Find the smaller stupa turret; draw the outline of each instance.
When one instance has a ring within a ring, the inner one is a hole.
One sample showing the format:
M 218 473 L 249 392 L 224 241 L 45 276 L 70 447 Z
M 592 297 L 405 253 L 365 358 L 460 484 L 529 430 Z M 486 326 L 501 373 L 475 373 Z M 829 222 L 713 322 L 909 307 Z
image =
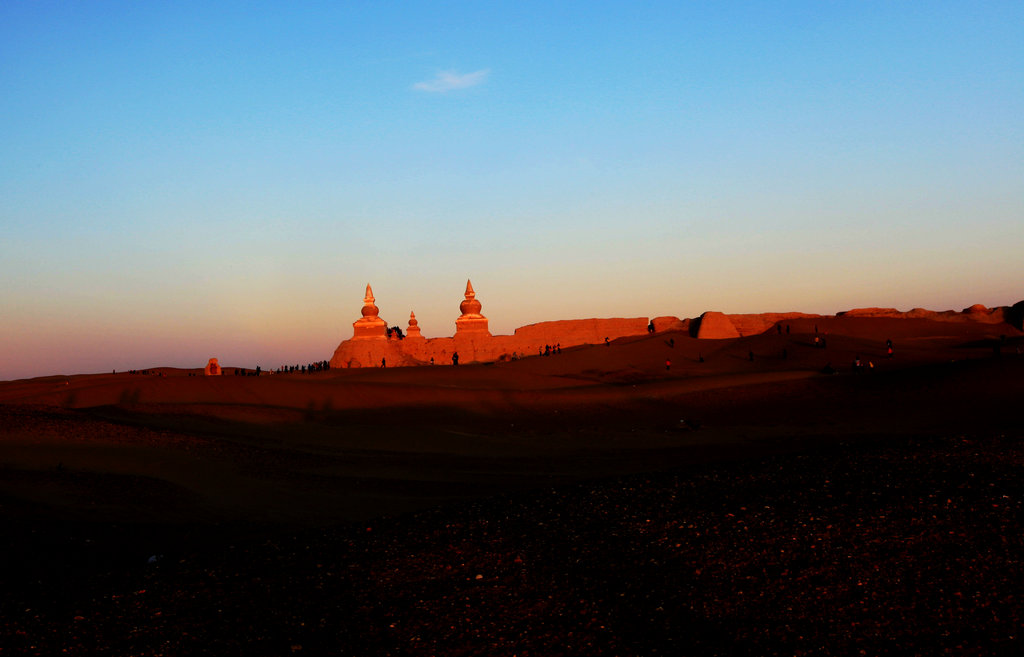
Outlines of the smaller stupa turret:
M 354 332 L 353 339 L 387 339 L 387 325 L 385 321 L 378 316 L 379 310 L 375 304 L 375 300 L 369 282 L 366 288 L 366 293 L 364 299 L 364 303 L 361 313 L 362 317 L 353 323 Z
M 406 333 L 406 339 L 413 338 L 422 338 L 421 330 L 418 325 L 418 321 L 415 316 L 415 312 L 410 312 L 410 316 Z

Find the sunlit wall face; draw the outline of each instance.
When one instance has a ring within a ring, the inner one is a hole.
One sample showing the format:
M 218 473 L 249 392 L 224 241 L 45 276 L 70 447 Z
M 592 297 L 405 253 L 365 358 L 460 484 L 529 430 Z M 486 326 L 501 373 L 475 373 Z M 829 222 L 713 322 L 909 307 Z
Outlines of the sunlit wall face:
M 0 229 L 0 378 L 168 365 L 200 367 L 213 355 L 225 365 L 272 366 L 326 359 L 358 318 L 366 282 L 372 282 L 383 319 L 403 327 L 414 310 L 426 337 L 452 335 L 466 279 L 471 277 L 494 334 L 551 319 L 795 310 L 828 313 L 864 306 L 944 309 L 1011 304 L 1024 297 L 1018 245 L 1024 243 L 1024 83 L 1021 3 L 916 7 L 881 4 L 760 6 L 486 4 L 444 9 L 431 4 L 259 8 L 231 3 L 156 6 L 4 2 L 0 9 Z

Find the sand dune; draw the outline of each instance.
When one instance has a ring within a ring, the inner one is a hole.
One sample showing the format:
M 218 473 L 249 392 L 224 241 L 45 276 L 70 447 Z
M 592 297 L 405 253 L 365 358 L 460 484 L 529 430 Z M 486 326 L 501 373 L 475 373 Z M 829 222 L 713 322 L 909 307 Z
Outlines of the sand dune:
M 0 383 L 0 410 L 6 418 L 2 435 L 3 467 L 20 470 L 20 483 L 3 486 L 8 494 L 81 509 L 89 487 L 50 498 L 34 492 L 29 474 L 58 466 L 80 472 L 139 475 L 174 487 L 178 499 L 206 500 L 208 508 L 196 517 L 224 518 L 239 514 L 305 522 L 370 515 L 523 485 L 640 470 L 710 458 L 723 452 L 774 449 L 802 436 L 935 428 L 934 415 L 964 404 L 988 408 L 1008 394 L 1000 376 L 978 375 L 972 364 L 990 362 L 998 345 L 1007 364 L 1015 358 L 1022 334 L 1010 325 L 880 317 L 791 317 L 784 330 L 725 340 L 700 340 L 683 330 L 622 338 L 607 345 L 573 347 L 554 355 L 486 365 L 340 370 L 311 374 L 240 376 L 201 376 L 201 371 L 153 367 L 148 374 L 100 374 Z M 350 500 L 354 480 L 373 480 L 380 489 Z M 941 405 L 914 388 L 941 389 L 948 398 Z M 875 405 L 864 409 L 843 395 L 854 395 Z M 852 374 L 851 363 L 858 357 L 865 366 L 860 376 Z M 886 358 L 886 338 L 895 341 L 895 358 Z M 422 455 L 450 456 L 452 465 Z M 892 407 L 886 395 L 902 400 L 903 408 Z M 835 378 L 820 374 L 829 365 L 837 371 Z M 307 485 L 315 477 L 322 483 L 316 491 Z M 407 493 L 388 490 L 401 482 Z M 257 465 L 242 467 L 239 458 Z
M 244 376 L 201 377 L 202 371 L 152 367 L 149 374 L 99 374 L 0 382 L 0 515 L 4 520 L 0 639 L 21 651 L 160 654 L 171 646 L 184 653 L 216 646 L 224 654 L 252 654 L 254 642 L 285 653 L 303 646 L 365 654 L 488 654 L 495 644 L 533 655 L 556 643 L 573 655 L 667 652 L 685 637 L 695 654 L 717 654 L 743 644 L 754 654 L 808 650 L 807 637 L 838 650 L 874 648 L 870 632 L 819 630 L 830 618 L 863 628 L 884 618 L 901 619 L 887 634 L 922 652 L 946 643 L 934 633 L 936 618 L 947 618 L 941 592 L 958 588 L 964 576 L 947 560 L 945 537 L 960 530 L 956 550 L 966 550 L 978 602 L 999 612 L 963 625 L 999 637 L 1023 615 L 1003 577 L 1017 561 L 973 541 L 994 526 L 1005 536 L 1020 536 L 1021 519 L 999 494 L 1020 477 L 1010 471 L 973 478 L 998 460 L 1007 469 L 1019 460 L 1023 334 L 1011 324 L 897 317 L 789 317 L 782 330 L 729 339 L 693 339 L 690 327 L 562 350 L 560 354 L 485 365 L 340 370 L 311 374 Z M 930 572 L 925 595 L 871 581 L 863 606 L 843 606 L 834 593 L 852 585 L 841 566 L 851 563 L 864 578 Z M 482 615 L 503 621 L 484 632 L 440 586 L 474 598 Z M 666 624 L 638 634 L 631 628 L 667 611 Z M 814 550 L 825 535 L 844 542 L 835 555 Z M 226 633 L 209 625 L 218 608 L 230 612 Z M 916 527 L 920 554 L 904 550 L 907 527 Z M 209 582 L 241 582 L 237 599 Z M 751 590 L 763 606 L 737 607 Z M 171 565 L 154 569 L 147 560 L 167 554 Z M 648 566 L 663 561 L 677 565 L 655 574 Z M 620 607 L 623 599 L 645 616 L 635 618 Z M 885 340 L 895 341 L 895 357 L 887 358 Z M 748 519 L 743 541 L 735 518 Z

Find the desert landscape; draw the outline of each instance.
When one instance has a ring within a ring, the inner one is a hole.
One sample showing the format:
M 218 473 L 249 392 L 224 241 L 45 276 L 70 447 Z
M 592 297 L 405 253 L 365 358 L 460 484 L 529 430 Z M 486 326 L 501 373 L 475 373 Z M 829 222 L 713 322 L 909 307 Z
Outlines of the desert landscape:
M 136 2 L 0 2 L 0 655 L 555 657 L 691 655 L 1024 655 L 1024 403 L 1024 320 L 1020 248 L 1024 241 L 1024 3 L 744 2 Z
M 204 357 L 192 371 L 155 366 L 141 371 L 34 378 L 0 383 L 0 511 L 3 521 L 2 654 L 437 655 L 869 654 L 1013 654 L 1021 643 L 1024 442 L 1020 411 L 1024 358 L 1021 305 L 943 313 L 861 310 L 834 315 L 702 316 L 702 321 L 657 321 L 655 331 L 500 362 L 267 374 L 225 361 L 222 376 L 204 376 Z

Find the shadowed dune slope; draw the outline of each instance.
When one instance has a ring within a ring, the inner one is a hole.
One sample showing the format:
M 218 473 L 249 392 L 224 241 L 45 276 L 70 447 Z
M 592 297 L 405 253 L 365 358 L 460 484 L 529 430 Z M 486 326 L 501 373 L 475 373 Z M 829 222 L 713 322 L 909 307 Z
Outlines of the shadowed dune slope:
M 0 487 L 11 499 L 108 518 L 140 518 L 144 506 L 108 504 L 110 488 L 135 486 L 154 491 L 151 507 L 170 517 L 219 522 L 233 518 L 301 524 L 327 522 L 423 507 L 448 500 L 583 478 L 656 469 L 726 457 L 749 456 L 842 436 L 942 430 L 959 424 L 999 424 L 1013 395 L 1021 334 L 1008 325 L 868 317 L 792 318 L 788 333 L 769 332 L 745 338 L 698 341 L 682 331 L 623 338 L 606 345 L 571 348 L 554 355 L 486 365 L 344 370 L 312 374 L 204 377 L 162 367 L 148 375 L 108 374 L 48 378 L 0 383 L 0 466 L 14 473 Z M 895 340 L 895 358 L 885 358 L 887 338 Z M 855 375 L 850 364 L 858 357 L 865 366 Z M 827 365 L 839 372 L 835 377 L 820 374 Z

